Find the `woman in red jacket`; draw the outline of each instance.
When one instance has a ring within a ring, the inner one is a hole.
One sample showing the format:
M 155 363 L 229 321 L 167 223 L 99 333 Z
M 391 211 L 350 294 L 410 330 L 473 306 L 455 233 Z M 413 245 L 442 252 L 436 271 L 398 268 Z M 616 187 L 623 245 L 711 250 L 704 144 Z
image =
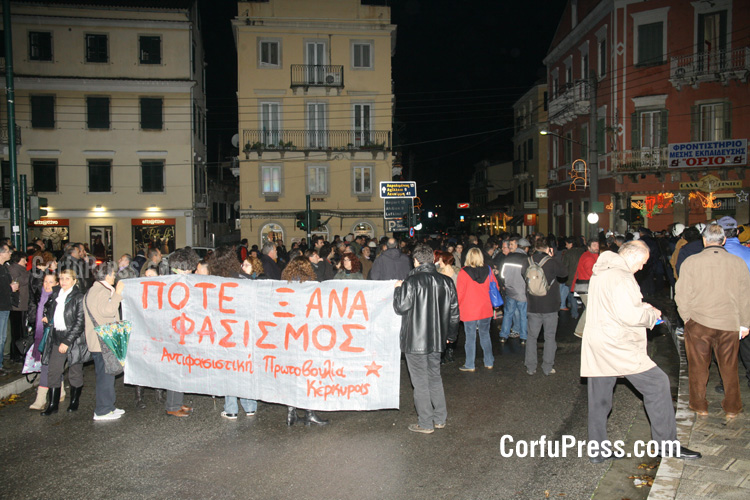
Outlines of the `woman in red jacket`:
M 460 319 L 464 322 L 466 341 L 465 346 L 466 358 L 465 365 L 459 368 L 462 371 L 475 372 L 476 341 L 477 331 L 479 332 L 479 337 L 484 356 L 484 366 L 488 369 L 493 369 L 494 359 L 489 331 L 494 309 L 490 301 L 489 286 L 491 280 L 496 280 L 489 266 L 485 266 L 482 251 L 475 247 L 469 250 L 466 256 L 465 265 L 458 274 L 457 287 Z

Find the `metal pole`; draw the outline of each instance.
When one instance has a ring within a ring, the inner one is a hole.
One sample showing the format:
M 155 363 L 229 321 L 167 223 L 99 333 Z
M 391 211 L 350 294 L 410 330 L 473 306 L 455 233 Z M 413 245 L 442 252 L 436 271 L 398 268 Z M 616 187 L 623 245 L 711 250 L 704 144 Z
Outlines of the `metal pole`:
M 25 251 L 27 243 L 28 224 L 27 223 L 28 219 L 27 202 L 28 197 L 27 192 L 27 177 L 24 173 L 20 175 L 19 189 L 20 195 L 20 229 L 21 245 L 18 250 Z
M 311 216 L 311 198 L 309 194 L 306 197 L 306 209 L 305 214 L 306 222 L 307 238 L 307 242 L 308 248 L 311 247 L 311 230 L 310 226 L 312 217 Z
M 589 206 L 590 212 L 594 212 L 594 207 L 598 202 L 598 156 L 597 133 L 597 79 L 594 71 L 590 73 L 589 88 L 590 107 L 589 128 L 589 163 L 590 197 Z M 591 238 L 598 238 L 598 224 L 591 224 Z
M 6 78 L 6 91 L 8 115 L 8 145 L 10 169 L 11 221 L 11 242 L 18 249 L 20 244 L 19 209 L 17 170 L 15 105 L 13 59 L 10 0 L 3 0 L 3 19 L 5 50 Z

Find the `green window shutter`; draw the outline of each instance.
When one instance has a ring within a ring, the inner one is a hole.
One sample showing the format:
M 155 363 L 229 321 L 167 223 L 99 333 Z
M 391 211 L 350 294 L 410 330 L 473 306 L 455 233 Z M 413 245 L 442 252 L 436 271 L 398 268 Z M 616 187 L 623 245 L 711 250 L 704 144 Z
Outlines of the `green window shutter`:
M 730 102 L 725 102 L 723 107 L 724 129 L 724 139 L 732 139 L 732 114 L 731 116 L 732 111 Z
M 694 142 L 700 141 L 700 107 L 696 105 L 691 106 L 691 140 Z
M 631 150 L 640 149 L 640 133 L 639 129 L 638 112 L 631 113 Z
M 660 135 L 660 146 L 665 148 L 668 144 L 668 109 L 663 109 L 660 114 L 660 128 L 661 126 Z

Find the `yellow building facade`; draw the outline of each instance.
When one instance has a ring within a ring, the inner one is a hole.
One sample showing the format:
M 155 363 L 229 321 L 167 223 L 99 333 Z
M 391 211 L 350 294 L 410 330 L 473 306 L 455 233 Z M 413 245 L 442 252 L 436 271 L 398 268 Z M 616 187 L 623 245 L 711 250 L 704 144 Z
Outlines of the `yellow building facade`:
M 335 235 L 352 233 L 380 237 L 390 229 L 383 217 L 384 204 L 379 193 L 379 182 L 391 180 L 392 116 L 393 99 L 391 72 L 391 59 L 395 46 L 395 26 L 390 23 L 389 7 L 368 5 L 366 0 L 270 0 L 266 2 L 238 1 L 238 14 L 233 23 L 238 59 L 238 87 L 241 233 L 252 244 L 259 244 L 268 239 L 290 241 L 305 238 L 308 232 L 297 228 L 295 214 L 306 209 L 306 195 L 310 195 L 312 210 L 321 213 L 321 226 L 313 229 L 312 234 L 323 234 L 329 241 Z
M 165 253 L 179 246 L 204 244 L 206 222 L 206 141 L 203 49 L 196 3 L 192 0 L 143 3 L 143 7 L 119 6 L 116 0 L 105 7 L 76 5 L 74 1 L 43 6 L 11 3 L 17 127 L 21 138 L 17 148 L 18 174 L 27 176 L 28 191 L 48 200 L 48 215 L 29 224 L 29 238 L 43 237 L 58 248 L 67 240 L 84 242 L 99 249 L 99 257 L 116 259 L 123 253 L 134 253 L 143 246 L 159 246 Z M 7 178 L 7 140 L 3 152 L 3 187 Z M 6 237 L 11 229 L 7 214 L 0 227 Z M 2 108 L 2 126 L 7 129 L 7 109 Z M 7 192 L 3 192 L 3 206 L 8 207 Z

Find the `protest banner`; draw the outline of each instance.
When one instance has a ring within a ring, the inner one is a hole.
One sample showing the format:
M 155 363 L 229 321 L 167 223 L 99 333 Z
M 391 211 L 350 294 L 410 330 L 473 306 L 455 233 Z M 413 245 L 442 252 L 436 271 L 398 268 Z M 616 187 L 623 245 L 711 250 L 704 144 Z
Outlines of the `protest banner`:
M 129 280 L 123 294 L 123 318 L 133 322 L 125 366 L 125 383 L 184 392 L 223 396 L 235 396 L 315 410 L 370 410 L 399 407 L 400 356 L 399 342 L 400 318 L 393 310 L 393 282 L 353 280 L 295 283 L 271 280 L 240 280 L 198 275 L 173 275 Z

